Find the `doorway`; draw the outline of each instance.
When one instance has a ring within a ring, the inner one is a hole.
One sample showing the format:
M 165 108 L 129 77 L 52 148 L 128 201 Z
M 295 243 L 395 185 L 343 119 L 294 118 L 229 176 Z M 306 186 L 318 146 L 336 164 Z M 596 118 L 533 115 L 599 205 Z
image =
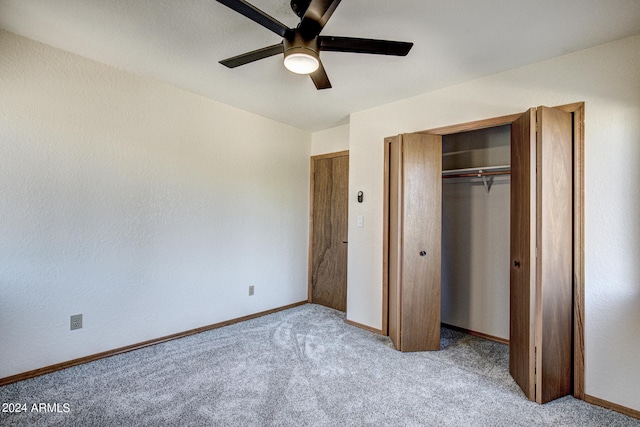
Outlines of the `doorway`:
M 584 177 L 583 169 L 584 137 L 583 123 L 584 119 L 584 103 L 577 103 L 549 109 L 542 107 L 538 111 L 557 110 L 566 113 L 572 147 L 568 150 L 569 163 L 568 174 L 570 192 L 567 203 L 569 207 L 569 242 L 567 246 L 569 253 L 569 280 L 563 280 L 569 285 L 568 314 L 570 350 L 569 375 L 572 383 L 569 389 L 574 396 L 584 400 L 584 331 L 583 327 L 584 309 Z M 526 375 L 535 380 L 525 385 L 514 376 L 529 398 L 533 400 L 534 382 L 540 387 L 541 381 L 549 383 L 543 374 L 548 366 L 555 365 L 557 361 L 543 355 L 544 347 L 550 348 L 555 345 L 556 333 L 544 333 L 548 328 L 544 325 L 547 320 L 560 313 L 550 300 L 550 315 L 545 315 L 547 301 L 543 295 L 552 295 L 536 278 L 536 268 L 526 266 L 520 255 L 516 253 L 517 258 L 511 260 L 511 282 L 513 287 L 515 273 L 520 276 L 526 286 L 526 301 L 527 310 L 523 310 L 515 317 L 511 315 L 511 330 L 514 326 L 514 319 L 522 323 L 523 319 L 529 329 L 523 335 L 527 342 L 525 352 L 524 347 L 517 349 L 525 360 L 521 364 L 527 368 L 519 374 Z M 546 132 L 536 132 L 536 120 L 535 116 L 536 108 L 527 112 L 464 124 L 445 127 L 417 133 L 399 136 L 415 139 L 414 135 L 450 135 L 469 131 L 509 125 L 517 140 L 535 138 Z M 390 327 L 392 312 L 397 309 L 397 304 L 390 305 L 393 296 L 389 286 L 395 266 L 391 261 L 390 249 L 395 245 L 390 240 L 390 231 L 393 227 L 390 220 L 390 201 L 390 166 L 386 166 L 385 173 L 384 257 L 383 268 L 383 331 L 390 334 Z M 524 255 L 532 261 L 533 267 L 539 250 L 535 244 L 536 225 L 525 218 L 533 227 L 528 229 L 533 231 L 532 238 L 527 238 L 527 243 L 533 243 Z M 532 154 L 532 161 L 523 178 L 535 184 L 536 180 L 536 143 L 526 155 Z M 385 138 L 385 164 L 389 165 L 392 154 L 392 142 L 399 137 Z M 536 217 L 536 191 L 526 197 L 532 204 L 527 206 L 527 212 L 533 212 L 534 222 Z M 534 399 L 541 403 L 553 399 L 540 396 L 539 387 Z M 538 189 L 545 186 L 545 176 L 538 172 Z M 538 195 L 538 208 L 545 203 L 545 193 Z M 547 210 L 538 211 L 538 218 L 545 216 Z M 541 336 L 545 335 L 552 340 L 547 343 Z M 545 151 L 538 151 L 539 158 L 545 155 Z M 543 145 L 538 139 L 538 150 Z M 523 167 L 519 165 L 517 170 L 524 171 Z M 550 144 L 551 150 L 555 150 L 554 144 Z M 541 278 L 547 273 L 540 271 Z M 536 378 L 536 363 L 539 371 Z M 512 298 L 511 305 L 513 310 L 514 302 Z M 536 329 L 543 332 L 535 333 Z
M 348 191 L 349 157 L 348 151 L 339 152 L 311 157 L 310 223 L 309 256 L 309 283 L 308 298 L 309 302 L 326 306 L 341 311 L 346 312 L 347 279 L 348 225 Z

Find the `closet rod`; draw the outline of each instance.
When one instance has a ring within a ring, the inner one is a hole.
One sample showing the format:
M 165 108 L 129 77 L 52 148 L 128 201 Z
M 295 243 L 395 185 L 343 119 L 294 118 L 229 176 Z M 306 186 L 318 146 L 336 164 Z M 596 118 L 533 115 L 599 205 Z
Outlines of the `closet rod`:
M 478 172 L 472 173 L 449 174 L 443 174 L 442 178 L 451 178 L 472 177 L 492 176 L 495 175 L 510 175 L 510 170 L 504 171 L 487 171 L 479 170 Z
M 506 175 L 510 174 L 510 165 L 506 165 L 478 167 L 458 169 L 450 169 L 442 171 L 442 178 L 479 177 L 497 175 Z
M 443 170 L 442 174 L 442 178 L 461 178 L 465 177 L 474 178 L 481 178 L 487 193 L 489 193 L 493 182 L 493 176 L 498 175 L 510 175 L 510 165 L 503 165 L 499 166 L 492 166 L 473 168 L 457 169 Z M 488 180 L 487 177 L 491 177 Z

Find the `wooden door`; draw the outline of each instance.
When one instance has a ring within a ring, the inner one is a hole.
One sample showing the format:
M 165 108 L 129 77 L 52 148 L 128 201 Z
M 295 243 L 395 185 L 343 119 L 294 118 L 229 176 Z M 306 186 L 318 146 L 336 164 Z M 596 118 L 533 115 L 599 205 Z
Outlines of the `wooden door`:
M 440 350 L 441 239 L 442 155 L 442 139 L 440 135 L 418 134 L 405 134 L 392 139 L 390 151 L 390 168 L 389 301 L 389 334 L 396 347 L 402 351 Z
M 346 311 L 347 282 L 348 190 L 348 176 L 349 160 L 348 153 L 343 152 L 332 155 L 318 156 L 312 158 L 312 209 L 310 271 L 310 302 L 323 305 L 342 311 Z
M 572 115 L 559 110 L 540 106 L 537 110 L 537 218 L 538 247 L 537 284 L 536 362 L 537 366 L 536 382 L 537 386 L 536 402 L 544 403 L 571 393 L 572 355 L 572 311 L 573 223 L 572 159 L 573 153 L 572 140 Z
M 530 400 L 535 400 L 535 325 L 536 241 L 536 175 L 535 171 L 536 157 L 536 110 L 532 108 L 511 124 L 511 153 L 510 230 L 510 331 L 509 366 L 510 373 Z
M 528 397 L 541 404 L 571 393 L 572 365 L 572 325 L 573 211 L 573 156 L 572 115 L 557 109 L 539 107 L 526 113 L 512 124 L 511 243 L 511 275 L 510 372 Z

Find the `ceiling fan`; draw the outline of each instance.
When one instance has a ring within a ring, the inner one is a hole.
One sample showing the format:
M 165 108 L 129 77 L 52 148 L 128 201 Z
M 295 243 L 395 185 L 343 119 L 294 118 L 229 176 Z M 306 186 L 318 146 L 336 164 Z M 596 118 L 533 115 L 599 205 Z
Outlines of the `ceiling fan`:
M 291 0 L 290 4 L 292 9 L 301 20 L 295 29 L 289 28 L 275 19 L 244 0 L 216 0 L 219 2 L 284 38 L 281 43 L 259 49 L 219 61 L 223 65 L 233 68 L 282 53 L 284 54 L 284 64 L 287 69 L 297 74 L 309 74 L 318 90 L 332 88 L 325 70 L 319 57 L 319 51 L 327 51 L 406 56 L 412 47 L 414 43 L 383 40 L 343 37 L 323 36 L 319 35 L 341 0 Z

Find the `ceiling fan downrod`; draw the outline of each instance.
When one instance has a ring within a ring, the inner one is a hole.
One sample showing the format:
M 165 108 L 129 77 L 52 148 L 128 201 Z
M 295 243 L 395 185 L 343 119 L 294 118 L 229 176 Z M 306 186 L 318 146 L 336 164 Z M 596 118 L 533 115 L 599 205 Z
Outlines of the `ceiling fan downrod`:
M 311 0 L 291 0 L 290 5 L 295 14 L 300 18 L 302 18 L 303 17 L 311 2 Z

